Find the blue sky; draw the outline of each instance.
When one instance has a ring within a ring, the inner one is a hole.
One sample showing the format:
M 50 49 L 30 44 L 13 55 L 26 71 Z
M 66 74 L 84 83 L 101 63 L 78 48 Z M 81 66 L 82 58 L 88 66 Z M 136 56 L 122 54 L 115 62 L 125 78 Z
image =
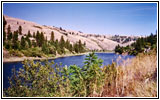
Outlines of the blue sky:
M 157 28 L 157 4 L 155 3 L 4 3 L 3 6 L 3 14 L 13 17 L 22 19 L 35 22 L 42 25 L 49 25 L 54 26 L 61 27 L 65 29 L 70 29 L 80 31 L 87 33 L 105 34 L 109 34 L 130 35 L 150 35 L 151 31 L 154 34 Z

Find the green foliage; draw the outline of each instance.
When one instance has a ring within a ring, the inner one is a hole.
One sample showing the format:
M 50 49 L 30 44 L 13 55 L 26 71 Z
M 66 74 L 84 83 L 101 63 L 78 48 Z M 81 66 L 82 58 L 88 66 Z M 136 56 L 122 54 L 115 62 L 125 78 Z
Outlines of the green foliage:
M 52 30 L 51 35 L 51 39 L 50 39 L 53 43 L 54 41 L 54 32 Z
M 70 74 L 69 78 L 71 87 L 70 85 L 70 87 L 71 93 L 72 91 L 73 96 L 82 97 L 80 96 L 85 96 L 86 92 L 85 94 L 86 91 L 84 91 L 85 89 L 84 78 L 83 80 L 82 72 L 81 68 L 75 65 L 71 65 L 70 67 L 69 65 L 68 72 Z
M 11 41 L 7 41 L 5 45 L 5 48 L 9 50 L 10 49 L 12 49 L 12 42 Z
M 22 69 L 21 69 L 17 72 L 16 73 L 14 68 L 13 72 L 13 76 L 9 78 L 10 86 L 9 88 L 4 91 L 4 95 L 10 97 L 61 97 L 74 96 L 78 97 L 85 96 L 89 96 L 94 93 L 92 92 L 97 92 L 98 94 L 98 90 L 103 86 L 103 74 L 102 70 L 99 66 L 102 64 L 102 60 L 98 59 L 94 54 L 95 53 L 92 53 L 87 56 L 84 68 L 81 68 L 75 65 L 72 65 L 68 67 L 66 66 L 62 68 L 61 65 L 56 64 L 54 65 L 53 66 L 54 62 L 49 63 L 48 61 L 44 61 L 42 65 L 40 62 L 28 61 L 24 61 L 23 64 L 24 64 Z
M 36 38 L 35 32 L 33 32 L 33 38 Z
M 28 37 L 32 37 L 31 32 L 30 34 L 30 30 L 29 30 L 27 35 Z
M 27 57 L 40 57 L 44 56 L 44 55 L 40 48 L 39 47 L 35 47 L 33 48 L 27 49 L 25 50 L 21 50 L 22 53 Z
M 22 57 L 24 55 L 18 50 L 11 49 L 10 51 L 9 49 L 9 54 L 12 56 Z
M 46 39 L 43 32 L 42 32 L 37 31 L 36 35 L 34 31 L 32 41 L 30 39 L 32 36 L 29 29 L 27 36 L 26 33 L 23 37 L 22 32 L 22 28 L 20 25 L 17 31 L 13 31 L 15 32 L 12 34 L 10 25 L 8 25 L 7 32 L 7 41 L 4 42 L 4 46 L 6 49 L 23 50 L 24 55 L 26 55 L 28 57 L 27 53 L 28 54 L 33 56 L 37 55 L 41 57 L 45 54 L 45 56 L 54 57 L 57 53 L 61 55 L 63 54 L 70 53 L 81 53 L 85 52 L 85 47 L 80 40 L 76 43 L 74 45 L 70 44 L 70 42 L 69 40 L 65 41 L 63 36 L 62 35 L 60 40 L 59 42 L 57 38 L 56 41 L 54 41 L 55 37 L 54 38 L 54 34 L 53 30 L 51 33 L 51 37 L 50 41 L 47 40 L 47 36 Z M 41 55 L 33 53 L 35 54 L 31 55 L 33 54 L 30 54 L 30 51 L 27 50 L 38 46 L 42 50 L 42 54 Z M 22 35 L 20 41 L 18 41 L 18 33 Z M 6 34 L 4 31 L 3 36 L 4 34 L 4 39 L 5 41 L 5 36 Z
M 123 47 L 120 47 L 119 44 L 115 47 L 115 52 L 119 52 L 117 53 L 122 54 L 123 52 Z
M 10 25 L 8 25 L 7 32 L 7 40 L 11 40 L 12 38 L 12 34 Z
M 6 27 L 7 21 L 5 19 L 4 15 L 3 18 L 3 42 L 5 42 L 6 38 L 5 25 Z
M 12 32 L 7 35 L 7 40 L 10 40 L 11 41 L 13 36 L 12 33 Z
M 157 46 L 157 34 L 153 35 L 151 32 L 151 35 L 147 37 L 143 38 L 143 37 L 137 39 L 135 43 L 131 44 L 131 46 L 124 47 L 120 47 L 118 44 L 115 48 L 115 52 L 121 54 L 126 52 L 131 55 L 137 55 L 139 53 L 145 52 L 143 53 L 150 52 L 148 51 L 152 49 L 156 50 Z
M 92 93 L 96 91 L 96 92 L 100 92 L 95 90 L 100 90 L 98 89 L 102 87 L 100 87 L 103 82 L 103 73 L 100 67 L 101 66 L 102 66 L 103 59 L 102 61 L 102 59 L 98 59 L 96 55 L 95 56 L 94 52 L 86 56 L 85 60 L 87 60 L 83 63 L 85 64 L 82 69 L 83 73 L 82 71 L 83 74 L 82 74 L 85 81 L 86 91 L 86 96 L 88 96 L 92 94 Z
M 29 48 L 33 47 L 32 46 L 32 44 L 29 38 L 29 35 L 27 35 L 25 39 L 28 44 Z
M 62 35 L 59 43 L 60 47 L 58 52 L 63 53 L 61 54 L 65 54 L 65 50 L 64 49 L 65 45 L 65 41 Z
M 21 49 L 25 49 L 26 47 L 26 42 L 24 37 L 22 35 L 21 40 L 21 44 L 20 42 L 21 46 Z
M 18 32 L 16 31 L 14 31 L 13 38 L 12 43 L 13 41 L 13 49 L 19 49 L 18 46 L 19 48 L 18 43 Z
M 22 26 L 19 26 L 18 28 L 18 32 L 21 36 L 22 34 Z
M 73 48 L 76 53 L 81 53 L 85 52 L 84 44 L 81 43 L 81 40 L 78 41 L 78 42 L 73 45 Z
M 36 40 L 37 46 L 39 46 L 40 48 L 41 43 L 40 39 L 41 37 L 39 31 L 37 31 L 36 36 Z
M 10 25 L 8 25 L 7 32 L 7 34 L 10 34 L 11 33 L 11 29 Z

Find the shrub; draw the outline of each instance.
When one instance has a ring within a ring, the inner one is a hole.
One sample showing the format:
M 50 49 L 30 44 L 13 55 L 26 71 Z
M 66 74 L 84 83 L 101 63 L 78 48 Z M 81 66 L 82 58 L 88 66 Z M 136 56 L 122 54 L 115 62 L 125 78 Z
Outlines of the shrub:
M 103 61 L 101 60 L 103 59 L 98 59 L 98 58 L 94 53 L 94 52 L 86 56 L 85 60 L 87 60 L 83 63 L 85 64 L 82 69 L 82 74 L 85 82 L 86 90 L 86 96 L 91 96 L 100 92 L 100 91 L 97 90 L 101 90 L 100 89 L 103 84 L 103 73 L 101 68 L 99 67 L 101 66 Z
M 60 65 L 56 64 L 53 67 L 54 62 L 49 63 L 48 61 L 44 61 L 44 64 L 39 63 L 41 62 L 25 61 L 23 63 L 23 68 L 18 71 L 18 73 L 15 72 L 15 68 L 13 71 L 13 75 L 10 79 L 9 77 L 10 82 L 10 86 L 6 91 L 5 89 L 4 94 L 5 96 L 18 97 L 26 97 L 24 96 L 30 97 L 34 96 L 45 97 L 49 97 L 53 96 L 56 97 L 66 96 L 64 97 L 71 96 L 79 96 L 77 97 L 84 96 L 89 96 L 93 94 L 95 90 L 101 89 L 98 87 L 102 84 L 101 79 L 102 71 L 99 67 L 98 65 L 101 65 L 101 60 L 99 59 L 92 53 L 87 56 L 86 63 L 87 67 L 86 72 L 84 72 L 85 70 L 75 65 L 72 65 L 68 67 L 61 67 L 61 63 Z
M 12 56 L 22 57 L 23 55 L 20 51 L 12 49 L 10 51 L 9 49 L 9 54 Z
M 39 47 L 34 47 L 36 48 L 32 48 L 25 50 L 21 50 L 21 51 L 25 56 L 30 57 L 40 57 L 45 56 Z

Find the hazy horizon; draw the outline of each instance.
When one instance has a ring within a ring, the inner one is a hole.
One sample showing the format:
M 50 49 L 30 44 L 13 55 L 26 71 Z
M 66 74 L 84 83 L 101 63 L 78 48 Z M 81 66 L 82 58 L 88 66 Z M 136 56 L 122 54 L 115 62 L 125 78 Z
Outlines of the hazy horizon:
M 155 3 L 3 3 L 3 14 L 8 16 L 25 20 L 34 22 L 43 25 L 47 25 L 52 26 L 61 27 L 65 29 L 69 29 L 79 31 L 81 31 L 85 33 L 102 34 L 119 35 L 141 35 L 146 36 L 152 34 L 150 33 L 155 33 L 155 32 L 157 28 L 157 4 Z

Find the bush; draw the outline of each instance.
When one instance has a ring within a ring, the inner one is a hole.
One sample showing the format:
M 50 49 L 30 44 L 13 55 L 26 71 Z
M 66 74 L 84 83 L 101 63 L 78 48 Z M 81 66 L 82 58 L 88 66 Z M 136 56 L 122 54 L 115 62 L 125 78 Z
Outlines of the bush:
M 20 51 L 12 49 L 10 51 L 9 49 L 9 54 L 12 56 L 22 57 L 23 55 Z
M 79 67 L 75 65 L 72 65 L 68 67 L 63 67 L 62 69 L 61 65 L 55 64 L 57 65 L 51 66 L 55 63 L 53 62 L 49 63 L 48 61 L 45 61 L 43 65 L 40 62 L 26 61 L 23 62 L 23 68 L 18 71 L 20 72 L 16 73 L 14 69 L 13 72 L 13 76 L 9 78 L 10 82 L 10 86 L 7 90 L 3 91 L 5 96 L 14 97 L 25 97 L 25 96 L 29 97 L 33 97 L 37 96 L 42 97 L 59 97 L 64 96 L 62 97 L 73 96 L 78 96 L 76 97 L 85 96 L 90 96 L 99 89 L 100 85 L 102 85 L 101 79 L 102 71 L 99 67 L 98 65 L 101 65 L 101 60 L 99 59 L 92 53 L 87 56 L 86 62 L 85 62 L 87 66 L 86 70 Z
M 39 47 L 34 47 L 36 48 L 32 48 L 25 50 L 20 51 L 27 57 L 40 57 L 45 56 Z

